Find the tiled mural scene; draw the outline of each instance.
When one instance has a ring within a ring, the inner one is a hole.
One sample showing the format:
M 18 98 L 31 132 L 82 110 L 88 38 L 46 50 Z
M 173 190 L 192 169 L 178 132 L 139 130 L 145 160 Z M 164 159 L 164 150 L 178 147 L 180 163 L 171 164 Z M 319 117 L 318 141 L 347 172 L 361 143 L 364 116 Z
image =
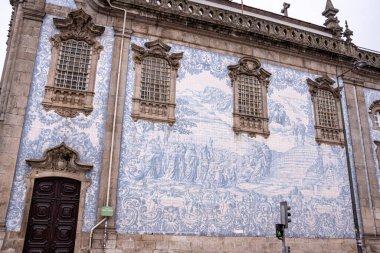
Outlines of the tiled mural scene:
M 283 15 L 253 8 L 235 1 L 215 0 L 28 0 L 10 1 L 13 11 L 9 29 L 7 56 L 0 85 L 0 211 L 0 252 L 141 253 L 267 253 L 280 252 L 311 253 L 380 253 L 380 169 L 380 53 L 352 44 L 352 30 L 339 26 L 338 13 L 331 0 L 322 0 L 326 7 L 322 14 L 327 19 L 322 26 L 288 17 L 285 2 Z M 285 200 L 291 208 L 291 221 L 286 229 L 286 246 L 276 238 L 276 224 L 282 223 L 280 205 Z

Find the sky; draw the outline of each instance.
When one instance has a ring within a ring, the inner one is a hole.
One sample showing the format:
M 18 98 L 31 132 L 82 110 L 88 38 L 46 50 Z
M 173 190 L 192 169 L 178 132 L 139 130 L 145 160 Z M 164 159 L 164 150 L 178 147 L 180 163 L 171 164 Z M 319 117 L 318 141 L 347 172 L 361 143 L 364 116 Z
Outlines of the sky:
M 334 7 L 340 10 L 337 16 L 340 21 L 342 28 L 346 19 L 350 29 L 354 32 L 353 39 L 353 43 L 360 47 L 366 48 L 380 52 L 380 33 L 376 27 L 380 24 L 380 0 L 332 0 Z M 292 6 L 288 10 L 289 17 L 305 21 L 322 26 L 326 18 L 322 16 L 326 4 L 326 0 L 284 0 Z M 5 57 L 6 45 L 6 41 L 11 12 L 11 7 L 8 0 L 2 0 L 0 4 L 1 13 L 0 18 L 0 73 L 2 73 L 3 65 Z M 283 6 L 283 0 L 243 0 L 244 5 L 247 5 L 279 14 Z M 241 3 L 241 0 L 232 0 L 235 2 Z

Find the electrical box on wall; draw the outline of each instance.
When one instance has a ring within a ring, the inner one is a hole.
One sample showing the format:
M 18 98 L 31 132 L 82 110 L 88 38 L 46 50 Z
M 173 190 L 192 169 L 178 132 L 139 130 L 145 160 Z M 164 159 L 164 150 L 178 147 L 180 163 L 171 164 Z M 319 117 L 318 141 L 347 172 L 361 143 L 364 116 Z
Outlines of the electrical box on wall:
M 103 206 L 101 209 L 101 216 L 105 217 L 109 217 L 113 216 L 113 208 L 109 206 Z

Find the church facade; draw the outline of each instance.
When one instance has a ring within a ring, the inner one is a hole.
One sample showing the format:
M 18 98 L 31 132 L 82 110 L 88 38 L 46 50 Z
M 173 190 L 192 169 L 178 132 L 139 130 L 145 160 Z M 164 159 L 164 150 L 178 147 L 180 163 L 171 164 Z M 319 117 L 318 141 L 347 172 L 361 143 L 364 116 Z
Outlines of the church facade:
M 293 252 L 380 252 L 380 170 L 380 53 L 363 49 L 352 43 L 353 32 L 340 26 L 337 16 L 338 11 L 329 0 L 323 13 L 327 21 L 320 26 L 224 0 L 197 1 L 175 0 L 12 0 L 13 9 L 6 60 L 0 86 L 0 252 L 189 252 L 200 253 L 281 252 L 281 242 L 275 238 L 275 224 L 280 223 L 280 201 L 287 201 L 291 208 L 292 220 L 286 232 L 286 242 Z

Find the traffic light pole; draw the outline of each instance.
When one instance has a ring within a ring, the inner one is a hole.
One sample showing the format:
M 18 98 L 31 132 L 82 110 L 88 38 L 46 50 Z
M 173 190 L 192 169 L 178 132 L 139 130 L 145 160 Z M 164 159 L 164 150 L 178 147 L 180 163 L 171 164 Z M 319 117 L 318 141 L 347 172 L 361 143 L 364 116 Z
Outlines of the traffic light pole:
M 285 229 L 289 228 L 288 227 L 288 223 L 292 222 L 291 221 L 290 216 L 291 216 L 290 211 L 291 209 L 286 201 L 282 201 L 281 203 L 280 201 L 280 212 L 281 222 L 280 224 L 276 224 L 276 237 L 281 240 L 282 240 L 282 253 L 290 253 L 290 247 L 288 247 L 286 246 L 286 242 Z
M 287 253 L 286 250 L 285 235 L 285 229 L 284 232 L 282 240 L 282 253 Z

